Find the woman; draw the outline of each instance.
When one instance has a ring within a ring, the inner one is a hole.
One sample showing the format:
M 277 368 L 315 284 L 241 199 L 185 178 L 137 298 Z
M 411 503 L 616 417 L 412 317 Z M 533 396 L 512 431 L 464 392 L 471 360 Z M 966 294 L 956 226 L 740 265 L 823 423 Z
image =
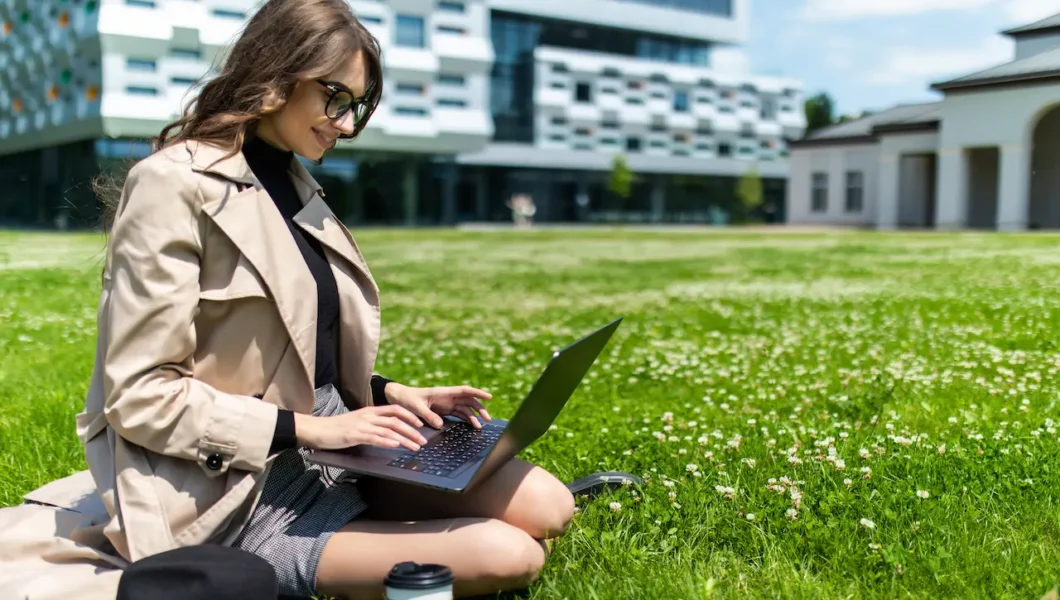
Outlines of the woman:
M 104 531 L 118 554 L 131 561 L 176 547 L 212 543 L 230 544 L 265 558 L 276 570 L 281 594 L 378 598 L 385 574 L 396 562 L 443 562 L 454 570 L 459 596 L 523 587 L 534 578 L 546 558 L 546 540 L 562 534 L 574 512 L 573 494 L 562 483 L 540 468 L 514 459 L 478 488 L 464 495 L 451 495 L 374 480 L 350 481 L 339 470 L 323 470 L 306 462 L 308 451 L 364 444 L 415 449 L 426 441 L 415 427 L 441 425 L 443 415 L 456 414 L 480 428 L 489 394 L 473 387 L 414 388 L 371 375 L 380 336 L 378 290 L 352 237 L 325 205 L 322 191 L 294 155 L 319 161 L 338 139 L 356 137 L 374 112 L 383 90 L 379 48 L 343 0 L 270 0 L 253 16 L 216 77 L 205 84 L 179 120 L 162 130 L 156 152 L 130 169 L 113 214 L 98 316 L 99 338 L 95 369 L 85 411 L 77 418 L 89 466 L 111 519 Z

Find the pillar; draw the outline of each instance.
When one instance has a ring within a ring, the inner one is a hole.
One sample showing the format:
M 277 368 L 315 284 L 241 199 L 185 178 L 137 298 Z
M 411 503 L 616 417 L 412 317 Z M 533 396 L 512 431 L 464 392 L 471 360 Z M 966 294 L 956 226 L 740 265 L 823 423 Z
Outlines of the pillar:
M 481 221 L 488 221 L 492 220 L 488 199 L 489 199 L 487 187 L 488 181 L 484 167 L 480 167 L 474 170 L 476 198 L 476 207 L 475 211 L 477 219 Z
M 442 206 L 441 217 L 443 225 L 454 225 L 456 222 L 456 204 L 457 170 L 455 162 L 447 161 L 441 165 L 442 181 Z
M 664 220 L 666 212 L 666 195 L 664 181 L 661 177 L 656 179 L 652 182 L 651 191 L 651 213 L 653 222 L 660 222 Z
M 417 225 L 418 221 L 419 177 L 417 161 L 411 160 L 407 160 L 404 164 L 403 183 L 402 187 L 404 203 L 404 214 L 406 226 L 413 227 Z
M 894 229 L 899 226 L 900 216 L 900 199 L 899 195 L 901 174 L 900 163 L 900 155 L 896 153 L 884 153 L 880 156 L 877 189 L 877 195 L 875 221 L 875 226 L 879 229 Z
M 1028 220 L 1030 170 L 1029 165 L 1029 153 L 1024 143 L 1014 143 L 1000 146 L 1000 162 L 998 182 L 997 227 L 999 231 L 1021 231 L 1026 229 Z
M 967 155 L 964 149 L 960 147 L 950 147 L 940 149 L 938 158 L 937 201 L 936 223 L 938 229 L 958 229 L 966 226 L 968 210 L 968 201 L 967 184 L 968 178 Z

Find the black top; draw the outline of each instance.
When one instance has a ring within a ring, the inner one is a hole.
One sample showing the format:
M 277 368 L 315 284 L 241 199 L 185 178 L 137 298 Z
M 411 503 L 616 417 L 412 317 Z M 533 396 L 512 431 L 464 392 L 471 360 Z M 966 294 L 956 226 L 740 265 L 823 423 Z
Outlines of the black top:
M 294 157 L 293 152 L 280 150 L 258 138 L 252 138 L 245 143 L 242 150 L 250 167 L 283 216 L 305 261 L 316 283 L 317 289 L 317 323 L 315 371 L 315 387 L 337 383 L 336 358 L 336 327 L 339 315 L 338 294 L 335 278 L 319 241 L 311 234 L 293 221 L 294 217 L 303 207 L 293 182 L 290 168 Z
M 251 169 L 284 218 L 317 286 L 317 325 L 314 384 L 318 388 L 327 384 L 338 384 L 336 353 L 339 312 L 339 300 L 337 284 L 320 242 L 295 222 L 293 217 L 304 207 L 291 178 L 290 169 L 294 157 L 293 152 L 281 150 L 256 137 L 251 137 L 243 144 L 242 151 Z M 280 410 L 270 453 L 296 446 L 297 440 L 295 436 L 294 415 L 292 411 Z M 373 404 L 386 404 L 382 390 L 389 381 L 375 375 L 372 380 Z

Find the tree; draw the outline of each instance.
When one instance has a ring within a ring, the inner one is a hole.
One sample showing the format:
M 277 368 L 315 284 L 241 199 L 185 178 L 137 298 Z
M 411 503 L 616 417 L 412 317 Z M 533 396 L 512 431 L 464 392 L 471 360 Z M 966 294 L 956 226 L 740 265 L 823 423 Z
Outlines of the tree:
M 754 167 L 740 176 L 737 187 L 737 196 L 739 199 L 745 215 L 749 215 L 758 208 L 760 207 L 763 201 L 763 188 L 761 178 Z
M 806 99 L 804 103 L 804 110 L 807 124 L 806 131 L 807 135 L 816 130 L 831 125 L 835 123 L 833 101 L 827 93 L 820 93 Z
M 628 166 L 625 157 L 621 154 L 616 154 L 612 161 L 612 167 L 609 185 L 609 190 L 622 200 L 624 201 L 628 199 L 632 192 L 632 186 L 634 175 Z

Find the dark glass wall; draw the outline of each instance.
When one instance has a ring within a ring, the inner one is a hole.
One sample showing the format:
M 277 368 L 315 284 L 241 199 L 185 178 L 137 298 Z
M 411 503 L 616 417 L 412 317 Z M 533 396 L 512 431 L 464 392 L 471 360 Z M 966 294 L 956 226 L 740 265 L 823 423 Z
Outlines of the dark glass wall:
M 538 45 L 591 51 L 675 63 L 708 66 L 709 62 L 709 44 L 699 41 L 663 36 L 608 27 L 528 16 L 498 11 L 491 11 L 491 36 L 495 54 L 495 60 L 491 74 L 491 109 L 494 121 L 496 141 L 529 142 L 534 138 L 533 121 L 534 62 L 533 51 Z

